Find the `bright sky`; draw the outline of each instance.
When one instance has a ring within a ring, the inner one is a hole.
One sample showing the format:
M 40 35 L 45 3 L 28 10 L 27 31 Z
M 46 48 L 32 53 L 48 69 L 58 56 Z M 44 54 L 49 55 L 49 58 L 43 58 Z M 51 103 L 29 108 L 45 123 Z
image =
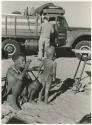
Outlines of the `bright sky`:
M 63 7 L 65 10 L 65 16 L 67 21 L 69 25 L 69 26 L 73 26 L 78 27 L 76 26 L 83 27 L 90 27 L 91 25 L 91 5 L 90 1 L 61 1 L 63 2 L 59 1 L 49 1 L 52 2 L 57 5 Z M 29 9 L 30 11 L 32 7 L 36 8 L 39 7 L 39 6 L 44 4 L 48 2 L 46 1 L 3 1 L 2 4 L 2 13 L 10 13 L 16 10 L 23 12 L 26 8 L 28 5 Z

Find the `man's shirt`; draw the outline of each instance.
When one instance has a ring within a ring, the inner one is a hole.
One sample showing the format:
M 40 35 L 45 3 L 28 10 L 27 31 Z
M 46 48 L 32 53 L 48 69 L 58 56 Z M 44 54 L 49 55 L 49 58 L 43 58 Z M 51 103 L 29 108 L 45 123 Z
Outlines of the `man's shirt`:
M 48 21 L 47 23 L 42 23 L 40 28 L 41 36 L 39 37 L 51 39 L 50 38 L 51 33 L 54 33 L 54 30 L 52 24 L 51 25 Z

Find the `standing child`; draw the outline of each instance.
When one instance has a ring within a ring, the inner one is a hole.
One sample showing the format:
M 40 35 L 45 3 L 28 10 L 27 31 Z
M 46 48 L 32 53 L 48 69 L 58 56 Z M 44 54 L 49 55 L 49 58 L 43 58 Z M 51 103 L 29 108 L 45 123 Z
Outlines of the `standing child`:
M 40 65 L 39 71 L 39 73 L 42 67 L 44 68 L 44 69 L 41 75 L 40 74 L 40 79 L 43 87 L 42 88 L 39 94 L 39 101 L 43 100 L 42 99 L 42 95 L 45 89 L 45 103 L 48 103 L 48 99 L 50 87 L 52 82 L 55 81 L 56 77 L 56 70 L 57 64 L 54 60 L 55 54 L 55 47 L 51 46 L 50 46 L 46 48 L 46 54 L 47 58 L 46 58 L 42 61 Z

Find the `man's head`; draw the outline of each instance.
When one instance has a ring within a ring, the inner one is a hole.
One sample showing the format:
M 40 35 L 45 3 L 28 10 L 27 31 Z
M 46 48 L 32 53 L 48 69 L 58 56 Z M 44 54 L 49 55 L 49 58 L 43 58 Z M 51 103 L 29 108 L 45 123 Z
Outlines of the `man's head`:
M 55 56 L 55 47 L 54 46 L 50 46 L 46 48 L 46 53 L 48 59 L 49 57 L 52 58 Z
M 25 67 L 26 59 L 25 55 L 21 54 L 23 53 L 20 53 L 13 55 L 12 58 L 13 61 L 16 66 L 20 68 L 24 68 Z
M 48 22 L 48 18 L 45 16 L 43 19 L 44 22 Z

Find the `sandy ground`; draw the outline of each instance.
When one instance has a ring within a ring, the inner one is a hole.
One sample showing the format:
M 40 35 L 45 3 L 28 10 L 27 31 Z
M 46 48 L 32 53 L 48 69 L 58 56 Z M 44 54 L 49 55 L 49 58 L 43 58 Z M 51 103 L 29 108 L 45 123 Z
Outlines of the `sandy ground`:
M 78 122 L 83 116 L 88 114 L 91 113 L 91 99 L 90 94 L 84 93 L 86 92 L 81 92 L 77 94 L 75 94 L 70 90 L 69 89 L 64 91 L 63 93 L 61 90 L 62 89 L 61 87 L 64 81 L 67 81 L 67 85 L 69 81 L 69 78 L 73 79 L 78 63 L 79 60 L 76 58 L 65 58 L 64 57 L 56 59 L 57 63 L 57 78 L 61 80 L 61 82 L 55 86 L 51 88 L 51 94 L 49 98 L 50 104 L 46 105 L 43 103 L 37 104 L 33 103 L 29 104 L 29 103 L 23 105 L 23 112 L 22 110 L 19 117 L 23 119 L 29 123 L 53 123 L 51 124 L 58 123 L 67 123 L 69 124 Z M 7 60 L 2 60 L 2 77 L 5 76 L 7 70 L 13 63 L 11 59 Z M 90 82 L 90 78 L 86 73 L 86 71 L 91 71 L 91 66 L 87 64 L 85 68 L 85 70 L 82 77 L 81 83 L 84 85 Z M 27 59 L 31 58 L 32 60 L 32 64 L 31 62 L 30 67 L 34 66 L 38 66 L 39 64 L 36 57 L 32 56 L 33 57 L 27 57 Z M 77 77 L 79 77 L 81 70 L 81 69 L 83 65 L 83 61 L 80 68 Z M 31 74 L 30 74 L 31 76 L 33 75 Z M 36 75 L 36 72 L 35 73 Z

